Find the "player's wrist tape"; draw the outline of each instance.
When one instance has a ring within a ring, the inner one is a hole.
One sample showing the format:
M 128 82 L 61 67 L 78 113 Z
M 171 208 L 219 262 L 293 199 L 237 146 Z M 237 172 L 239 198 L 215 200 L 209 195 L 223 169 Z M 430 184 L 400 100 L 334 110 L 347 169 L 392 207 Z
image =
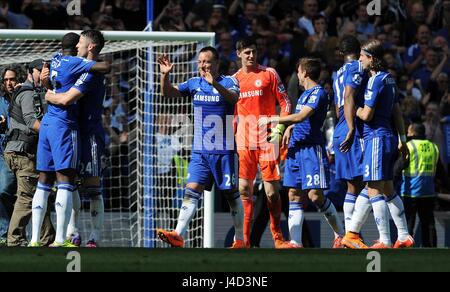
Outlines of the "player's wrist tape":
M 400 135 L 399 138 L 400 142 L 405 143 L 407 140 L 406 135 Z

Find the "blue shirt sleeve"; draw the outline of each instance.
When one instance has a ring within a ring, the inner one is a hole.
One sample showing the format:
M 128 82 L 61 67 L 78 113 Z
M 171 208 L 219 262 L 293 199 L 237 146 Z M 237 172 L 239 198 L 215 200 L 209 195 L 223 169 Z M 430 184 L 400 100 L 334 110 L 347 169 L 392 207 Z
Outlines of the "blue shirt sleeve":
M 362 79 L 362 74 L 363 72 L 360 66 L 360 62 L 355 62 L 350 66 L 349 67 L 347 71 L 346 69 L 344 80 L 344 87 L 349 86 L 355 89 L 359 87 L 361 85 Z
M 178 86 L 178 90 L 181 92 L 183 96 L 189 96 L 190 94 L 190 87 L 191 79 L 188 80 L 179 84 Z
M 239 84 L 236 78 L 229 76 L 227 79 L 228 83 L 227 81 L 225 88 L 238 94 L 239 96 L 240 90 Z
M 96 62 L 91 60 L 83 59 L 85 58 L 75 57 L 71 57 L 70 60 L 72 64 L 71 69 L 71 74 L 75 74 L 73 75 L 87 73 Z
M 85 94 L 89 91 L 91 90 L 95 83 L 94 80 L 95 76 L 93 74 L 89 73 L 83 73 L 76 82 L 72 88 L 74 88 L 81 92 L 81 93 Z
M 375 75 L 371 81 L 370 79 L 365 93 L 364 99 L 365 97 L 365 102 L 364 104 L 372 108 L 374 108 L 376 105 L 378 99 L 379 93 L 383 88 L 383 83 L 381 78 L 377 78 Z
M 310 95 L 307 99 L 306 102 L 305 106 L 307 106 L 313 109 L 313 110 L 317 110 L 318 107 L 322 98 L 326 98 L 322 95 L 324 94 L 323 90 L 317 89 L 315 89 Z

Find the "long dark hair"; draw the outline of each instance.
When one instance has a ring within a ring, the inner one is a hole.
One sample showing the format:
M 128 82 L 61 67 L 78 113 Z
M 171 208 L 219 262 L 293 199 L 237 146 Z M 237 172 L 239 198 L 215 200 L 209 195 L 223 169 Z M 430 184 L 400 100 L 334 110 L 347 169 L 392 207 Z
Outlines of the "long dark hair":
M 370 70 L 377 71 L 385 71 L 386 66 L 383 58 L 384 52 L 383 46 L 381 42 L 377 40 L 371 40 L 363 45 L 361 49 L 367 54 L 371 56 L 372 58 L 372 62 L 369 68 Z
M 1 66 L 0 73 L 1 71 L 0 80 L 0 94 L 4 96 L 5 94 L 6 96 L 6 91 L 4 83 L 4 78 L 7 71 L 11 71 L 15 72 L 17 81 L 19 83 L 23 83 L 26 79 L 26 74 L 24 69 L 22 65 L 16 64 L 12 64 L 2 67 Z

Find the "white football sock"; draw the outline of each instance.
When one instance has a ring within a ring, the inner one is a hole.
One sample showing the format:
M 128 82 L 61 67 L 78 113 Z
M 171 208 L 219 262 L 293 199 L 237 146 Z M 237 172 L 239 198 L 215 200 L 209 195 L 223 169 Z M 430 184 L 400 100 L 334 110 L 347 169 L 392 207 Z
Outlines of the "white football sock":
M 51 186 L 43 184 L 39 182 L 38 183 L 32 202 L 32 234 L 31 243 L 36 243 L 40 242 L 41 229 L 45 215 L 47 210 L 48 198 L 51 190 Z
M 335 234 L 335 238 L 337 236 L 343 236 L 344 234 L 343 228 L 341 222 L 339 218 L 336 210 L 332 202 L 327 198 L 326 197 L 322 206 L 318 207 L 319 211 L 323 214 L 328 223 L 333 230 Z
M 289 208 L 288 223 L 290 238 L 290 242 L 297 245 L 302 246 L 302 228 L 304 219 L 304 215 L 303 206 L 301 202 L 292 202 L 292 200 L 289 204 Z
M 388 197 L 387 196 L 386 202 L 390 212 L 392 218 L 397 228 L 398 234 L 398 238 L 401 242 L 402 241 L 406 240 L 409 235 L 408 231 L 407 222 L 405 215 L 404 206 L 402 199 L 396 194 L 392 195 L 394 196 Z
M 244 213 L 242 201 L 240 197 L 239 191 L 234 194 L 230 194 L 231 198 L 227 198 L 228 203 L 229 203 L 231 215 L 232 217 L 235 230 L 235 233 L 234 240 L 243 240 L 243 219 Z
M 391 245 L 390 235 L 389 214 L 389 210 L 386 203 L 384 195 L 379 194 L 369 199 L 372 206 L 375 220 L 380 236 L 379 241 L 389 246 Z
M 198 207 L 198 202 L 201 196 L 201 194 L 191 189 L 186 188 L 185 193 L 185 197 L 182 204 L 178 218 L 177 225 L 175 231 L 183 238 L 189 226 L 189 224 L 195 214 Z
M 351 221 L 355 207 L 355 204 L 357 197 L 358 196 L 350 193 L 347 193 L 344 200 L 343 209 L 345 219 L 344 224 L 345 222 L 345 230 L 347 231 L 349 230 Z
M 104 223 L 104 204 L 103 197 L 102 195 L 92 196 L 91 194 L 90 203 L 91 225 L 91 233 L 89 237 L 89 240 L 94 240 L 97 244 L 101 239 L 101 233 Z
M 372 207 L 369 198 L 367 194 L 367 190 L 363 190 L 363 191 L 357 198 L 355 203 L 355 207 L 352 218 L 351 222 L 347 231 L 355 232 L 356 233 L 360 233 L 362 227 L 371 211 Z
M 58 189 L 56 197 L 55 205 L 56 215 L 56 233 L 55 242 L 60 244 L 64 243 L 68 225 L 70 218 L 72 210 L 73 200 L 73 191 L 76 187 L 72 185 L 67 183 L 58 183 Z
M 79 228 L 78 230 L 79 222 L 79 214 L 81 207 L 81 201 L 78 190 L 77 188 L 73 193 L 72 210 L 70 219 L 69 224 L 67 230 L 66 238 L 69 239 L 73 233 L 73 235 L 78 235 L 79 233 Z

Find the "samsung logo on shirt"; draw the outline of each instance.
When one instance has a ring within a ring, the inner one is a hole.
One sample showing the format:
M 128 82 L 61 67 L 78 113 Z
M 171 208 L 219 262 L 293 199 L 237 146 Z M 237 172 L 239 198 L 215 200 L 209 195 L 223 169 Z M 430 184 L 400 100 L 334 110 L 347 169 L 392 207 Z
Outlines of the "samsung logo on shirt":
M 194 96 L 194 101 L 211 102 L 218 102 L 220 101 L 220 97 L 219 96 L 201 95 L 197 94 L 195 95 Z
M 250 91 L 242 92 L 240 94 L 240 98 L 244 98 L 255 97 L 263 96 L 263 90 L 254 90 Z

